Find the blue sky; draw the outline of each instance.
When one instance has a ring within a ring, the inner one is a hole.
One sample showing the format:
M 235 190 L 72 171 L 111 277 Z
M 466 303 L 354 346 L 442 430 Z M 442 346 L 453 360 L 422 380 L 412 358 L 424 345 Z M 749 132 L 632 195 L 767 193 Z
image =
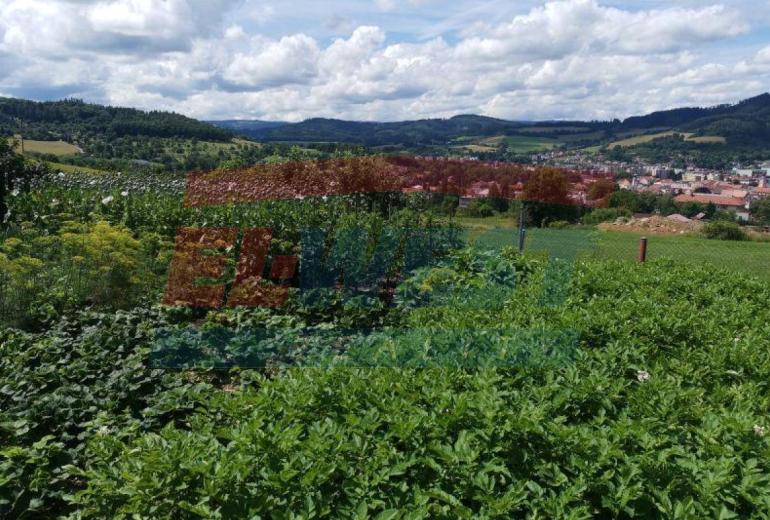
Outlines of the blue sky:
M 176 111 L 200 118 L 298 120 L 315 116 L 367 120 L 398 120 L 475 113 L 511 119 L 607 119 L 685 105 L 707 105 L 732 102 L 770 90 L 770 0 L 738 0 L 729 2 L 683 1 L 556 0 L 551 2 L 483 0 L 265 1 L 241 0 L 0 0 L 0 94 L 42 100 L 74 96 L 101 103 Z

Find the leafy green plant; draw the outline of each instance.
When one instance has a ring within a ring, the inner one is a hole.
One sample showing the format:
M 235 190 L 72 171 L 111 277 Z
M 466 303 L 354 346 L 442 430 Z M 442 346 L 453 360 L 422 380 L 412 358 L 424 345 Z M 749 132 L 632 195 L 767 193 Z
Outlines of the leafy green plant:
M 712 239 L 740 241 L 749 239 L 747 235 L 736 222 L 715 221 L 705 225 L 703 232 L 706 237 Z
M 625 208 L 597 208 L 592 211 L 583 217 L 583 222 L 588 225 L 595 225 L 603 222 L 612 221 L 622 217 L 630 217 L 632 212 Z

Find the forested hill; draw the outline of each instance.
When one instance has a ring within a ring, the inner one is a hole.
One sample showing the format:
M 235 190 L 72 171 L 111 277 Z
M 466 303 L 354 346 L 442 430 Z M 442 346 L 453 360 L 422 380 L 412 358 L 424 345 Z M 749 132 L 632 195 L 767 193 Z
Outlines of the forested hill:
M 260 130 L 275 128 L 289 124 L 290 123 L 275 121 L 249 120 L 220 120 L 216 121 L 210 121 L 210 123 L 218 127 L 231 130 L 237 133 L 248 136 L 251 133 Z
M 428 119 L 398 122 L 364 122 L 322 118 L 314 118 L 298 123 L 267 127 L 258 121 L 251 125 L 242 120 L 237 131 L 253 138 L 270 141 L 299 141 L 316 142 L 329 141 L 358 143 L 368 145 L 385 145 L 442 144 L 465 135 L 488 136 L 510 133 L 525 127 L 530 124 L 474 115 L 461 115 L 446 119 Z M 227 122 L 213 122 L 221 126 L 229 126 Z
M 766 93 L 755 97 L 744 100 L 736 104 L 719 105 L 707 108 L 684 108 L 655 112 L 646 116 L 632 117 L 625 120 L 620 126 L 624 129 L 673 128 L 680 130 L 692 132 L 702 135 L 717 135 L 725 137 L 729 141 L 739 140 L 745 143 L 767 143 L 770 138 L 770 94 Z
M 710 107 L 691 107 L 660 111 L 643 116 L 631 117 L 623 121 L 622 126 L 628 128 L 641 128 L 667 126 L 684 126 L 701 123 L 720 118 L 754 118 L 766 121 L 770 120 L 770 94 L 766 93 L 755 97 L 744 100 L 736 104 L 727 104 Z
M 134 109 L 95 105 L 72 99 L 48 102 L 37 102 L 12 98 L 0 98 L 0 135 L 9 136 L 22 132 L 28 139 L 51 140 L 60 139 L 69 142 L 76 142 L 95 137 L 102 139 L 110 139 L 131 136 L 190 138 L 211 141 L 228 141 L 234 136 L 232 131 L 174 113 L 155 111 L 146 112 Z
M 763 94 L 734 104 L 706 108 L 700 107 L 681 108 L 656 112 L 642 116 L 631 117 L 623 121 L 556 121 L 534 122 L 509 121 L 477 115 L 461 115 L 446 119 L 430 119 L 396 122 L 361 122 L 319 118 L 309 119 L 299 123 L 266 123 L 262 121 L 213 121 L 214 124 L 262 141 L 327 142 L 339 142 L 358 143 L 372 146 L 387 145 L 402 145 L 406 146 L 444 144 L 472 136 L 520 136 L 543 137 L 582 142 L 581 144 L 599 144 L 612 141 L 615 136 L 635 131 L 645 133 L 664 130 L 673 130 L 705 136 L 722 136 L 731 144 L 765 146 L 770 138 L 770 94 Z

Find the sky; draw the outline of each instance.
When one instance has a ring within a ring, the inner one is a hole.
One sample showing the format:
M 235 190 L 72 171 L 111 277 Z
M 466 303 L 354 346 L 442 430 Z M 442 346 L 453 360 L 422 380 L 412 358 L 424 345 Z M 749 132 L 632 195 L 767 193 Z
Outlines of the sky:
M 73 96 L 91 102 L 148 109 L 170 110 L 201 119 L 251 119 L 297 121 L 312 117 L 388 121 L 451 116 L 471 113 L 515 120 L 622 118 L 668 108 L 732 103 L 770 90 L 770 0 L 697 1 L 585 0 L 530 1 L 526 0 L 296 0 L 0 0 L 0 95 L 46 101 Z

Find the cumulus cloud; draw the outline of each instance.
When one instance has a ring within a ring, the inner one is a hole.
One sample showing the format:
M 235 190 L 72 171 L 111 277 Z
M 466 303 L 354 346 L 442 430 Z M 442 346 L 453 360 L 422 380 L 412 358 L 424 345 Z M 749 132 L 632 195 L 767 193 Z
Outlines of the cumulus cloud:
M 6 32 L 2 43 L 27 53 L 58 56 L 68 52 L 93 51 L 129 54 L 187 50 L 195 37 L 211 35 L 225 12 L 240 2 L 240 0 L 111 0 L 89 1 L 63 0 L 1 0 L 0 5 L 0 32 Z
M 765 63 L 770 64 L 770 46 L 767 46 L 762 49 L 757 53 L 756 57 L 756 61 L 760 63 Z
M 320 50 L 316 42 L 311 37 L 301 34 L 284 37 L 275 42 L 266 42 L 259 38 L 253 39 L 251 48 L 244 52 L 238 52 L 224 72 L 224 79 L 239 87 L 261 88 L 291 84 L 300 84 L 309 82 L 317 73 Z
M 381 0 L 378 8 L 389 13 L 378 23 L 353 25 L 362 12 L 342 13 L 337 4 L 327 24 L 347 33 L 344 37 L 321 39 L 311 29 L 291 26 L 278 35 L 266 35 L 262 18 L 281 24 L 280 13 L 269 3 L 231 0 L 0 0 L 0 90 L 14 95 L 45 98 L 78 95 L 100 102 L 176 110 L 201 118 L 233 117 L 294 120 L 316 116 L 386 120 L 443 116 L 472 112 L 508 118 L 600 118 L 626 115 L 683 104 L 735 101 L 770 81 L 770 48 L 749 51 L 734 65 L 736 52 L 741 53 L 736 37 L 756 30 L 743 9 L 723 6 L 636 8 L 603 5 L 599 0 L 565 0 L 546 2 L 497 22 L 469 20 L 466 27 L 424 40 L 384 29 L 391 17 L 403 22 L 414 10 L 427 9 L 435 19 L 436 6 L 424 0 Z M 465 13 L 482 12 L 475 8 L 450 14 L 453 28 Z M 729 42 L 731 51 L 721 58 L 716 49 Z M 498 0 L 489 0 L 482 11 L 489 12 Z
M 525 15 L 517 16 L 509 23 L 492 28 L 483 36 L 470 37 L 458 45 L 457 54 L 461 59 L 506 60 L 512 55 L 522 57 L 556 59 L 578 52 L 626 54 L 669 53 L 684 49 L 696 43 L 735 36 L 749 29 L 737 11 L 731 11 L 720 5 L 697 9 L 674 8 L 636 12 L 601 6 L 595 0 L 573 0 L 547 3 Z

